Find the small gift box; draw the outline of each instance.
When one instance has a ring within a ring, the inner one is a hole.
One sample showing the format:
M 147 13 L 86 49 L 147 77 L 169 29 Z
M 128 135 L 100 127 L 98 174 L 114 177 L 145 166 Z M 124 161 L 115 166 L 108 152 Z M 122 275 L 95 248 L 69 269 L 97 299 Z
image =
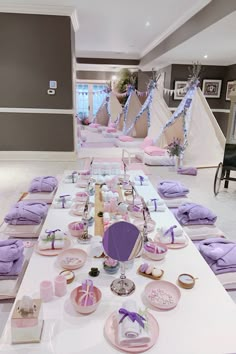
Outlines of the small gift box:
M 44 321 L 43 322 L 42 299 L 33 299 L 27 296 L 23 296 L 23 298 L 17 301 L 11 318 L 11 332 L 12 344 L 29 343 L 39 343 L 41 339 Z

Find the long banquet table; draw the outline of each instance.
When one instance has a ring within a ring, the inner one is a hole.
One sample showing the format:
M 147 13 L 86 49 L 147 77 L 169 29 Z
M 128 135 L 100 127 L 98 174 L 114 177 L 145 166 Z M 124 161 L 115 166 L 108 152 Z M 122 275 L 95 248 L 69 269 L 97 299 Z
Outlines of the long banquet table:
M 165 271 L 162 279 L 176 283 L 178 276 L 182 273 L 189 273 L 198 279 L 193 289 L 189 290 L 180 288 L 181 297 L 177 307 L 169 311 L 150 310 L 158 322 L 160 329 L 159 337 L 156 344 L 147 352 L 158 354 L 213 354 L 236 353 L 236 306 L 190 240 L 188 246 L 177 250 L 169 250 L 165 260 L 157 262 L 149 261 Z M 75 271 L 76 277 L 75 281 L 68 286 L 67 294 L 61 298 L 54 297 L 52 301 L 43 304 L 43 310 L 45 322 L 41 342 L 37 344 L 29 344 L 11 345 L 10 323 L 11 313 L 0 342 L 0 352 L 6 354 L 14 353 L 25 354 L 68 354 L 81 353 L 85 354 L 120 353 L 117 349 L 113 348 L 104 337 L 103 331 L 106 320 L 112 312 L 120 308 L 125 298 L 121 298 L 113 294 L 110 289 L 110 285 L 113 279 L 119 277 L 119 273 L 113 276 L 105 273 L 102 268 L 102 259 L 89 258 L 82 268 Z M 24 294 L 39 298 L 39 285 L 41 281 L 46 279 L 53 280 L 62 269 L 57 262 L 57 257 L 50 257 L 42 256 L 34 252 L 23 280 L 16 299 L 20 299 Z M 70 292 L 80 284 L 82 280 L 88 277 L 88 272 L 92 266 L 101 268 L 100 276 L 93 279 L 95 285 L 102 290 L 102 301 L 95 313 L 85 316 L 77 313 L 70 302 Z M 43 230 L 57 228 L 67 231 L 67 224 L 79 218 L 70 214 L 69 209 L 55 209 L 51 207 L 45 222 Z M 129 297 L 135 300 L 140 307 L 145 307 L 143 303 L 143 290 L 150 280 L 137 274 L 137 268 L 145 259 L 137 258 L 132 269 L 127 270 L 127 276 L 135 282 L 137 290 Z M 171 212 L 166 208 L 165 212 L 152 213 L 152 217 L 156 222 L 158 226 L 178 224 Z M 79 189 L 73 184 L 68 184 L 61 182 L 56 195 L 67 194 L 74 195 Z M 150 182 L 148 186 L 137 187 L 138 192 L 146 199 L 158 196 Z M 71 237 L 72 246 L 88 250 L 90 246 L 78 244 L 76 239 Z M 90 228 L 90 234 L 94 231 L 94 226 Z

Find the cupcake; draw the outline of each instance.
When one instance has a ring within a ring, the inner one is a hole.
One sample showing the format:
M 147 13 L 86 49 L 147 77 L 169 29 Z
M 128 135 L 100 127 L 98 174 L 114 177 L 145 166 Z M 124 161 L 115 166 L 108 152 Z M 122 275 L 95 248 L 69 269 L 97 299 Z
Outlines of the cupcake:
M 106 257 L 103 263 L 103 267 L 105 271 L 109 274 L 115 274 L 118 270 L 120 265 L 119 262 L 109 257 Z

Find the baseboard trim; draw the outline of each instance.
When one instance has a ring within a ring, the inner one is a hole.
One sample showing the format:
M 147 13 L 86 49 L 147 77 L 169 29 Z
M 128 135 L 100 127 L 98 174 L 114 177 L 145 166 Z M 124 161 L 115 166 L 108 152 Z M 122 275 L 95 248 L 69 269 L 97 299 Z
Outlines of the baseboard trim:
M 0 151 L 0 160 L 5 161 L 31 161 L 29 160 L 38 161 L 76 161 L 77 159 L 77 155 L 76 151 L 71 152 L 67 152 L 41 151 Z

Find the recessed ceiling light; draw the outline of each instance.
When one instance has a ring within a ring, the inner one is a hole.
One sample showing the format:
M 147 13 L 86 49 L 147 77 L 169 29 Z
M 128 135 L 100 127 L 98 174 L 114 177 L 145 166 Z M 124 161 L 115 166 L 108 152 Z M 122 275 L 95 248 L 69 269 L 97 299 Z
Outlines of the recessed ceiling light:
M 148 20 L 145 24 L 146 27 L 149 27 L 150 26 L 150 22 Z
M 208 57 L 207 53 L 205 56 L 204 54 L 204 58 L 207 59 Z

